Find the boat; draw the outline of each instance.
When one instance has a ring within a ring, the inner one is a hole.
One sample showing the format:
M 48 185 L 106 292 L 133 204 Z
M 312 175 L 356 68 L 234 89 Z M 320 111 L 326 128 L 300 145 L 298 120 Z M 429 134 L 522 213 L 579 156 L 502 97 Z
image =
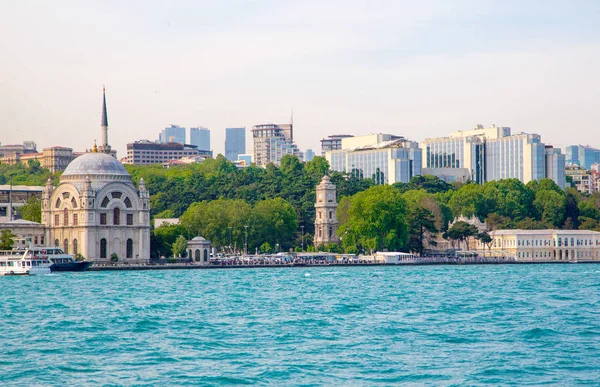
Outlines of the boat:
M 24 250 L 14 250 L 0 251 L 0 275 L 5 276 L 5 275 L 19 275 L 50 274 L 52 263 L 46 258 L 39 256 L 34 256 L 30 254 L 29 249 Z
M 29 250 L 34 257 L 40 257 L 47 258 L 52 263 L 51 270 L 53 272 L 80 272 L 88 270 L 93 262 L 89 261 L 78 261 L 74 259 L 72 255 L 65 253 L 60 247 L 30 247 Z

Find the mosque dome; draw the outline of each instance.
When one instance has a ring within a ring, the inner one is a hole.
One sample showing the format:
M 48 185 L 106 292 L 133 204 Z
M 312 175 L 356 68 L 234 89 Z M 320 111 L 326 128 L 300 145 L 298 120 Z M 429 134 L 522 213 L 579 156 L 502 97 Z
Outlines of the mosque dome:
M 111 179 L 115 178 L 120 180 L 124 177 L 131 179 L 130 175 L 125 168 L 116 158 L 104 153 L 86 153 L 73 160 L 67 167 L 61 176 L 61 181 L 64 177 L 66 180 L 72 180 L 80 178 L 94 178 L 98 179 L 103 177 Z

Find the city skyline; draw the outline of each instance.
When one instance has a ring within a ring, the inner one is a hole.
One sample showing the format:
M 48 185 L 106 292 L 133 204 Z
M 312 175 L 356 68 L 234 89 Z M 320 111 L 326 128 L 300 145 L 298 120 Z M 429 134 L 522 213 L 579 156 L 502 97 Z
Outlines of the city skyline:
M 75 3 L 60 8 L 42 2 L 25 1 L 6 5 L 0 32 L 13 38 L 0 42 L 0 47 L 10 60 L 3 63 L 0 117 L 3 144 L 37 141 L 40 148 L 61 145 L 84 150 L 101 141 L 97 129 L 101 114 L 97 93 L 105 83 L 111 118 L 109 133 L 111 146 L 124 156 L 126 144 L 147 137 L 174 121 L 188 127 L 198 122 L 212 129 L 215 154 L 224 153 L 225 127 L 248 127 L 267 122 L 288 122 L 293 108 L 297 143 L 301 149 L 319 149 L 319 140 L 329 134 L 394 133 L 418 142 L 456 130 L 465 130 L 479 123 L 510 126 L 518 131 L 541 134 L 547 142 L 563 149 L 569 144 L 600 145 L 594 142 L 594 125 L 600 118 L 597 111 L 599 80 L 591 75 L 600 64 L 600 35 L 595 21 L 600 5 L 587 2 L 565 3 L 557 2 L 505 2 L 498 4 L 455 2 L 451 8 L 438 1 L 425 4 L 390 2 L 383 7 L 337 2 L 299 4 L 264 1 L 232 8 L 231 3 L 178 2 L 172 7 L 150 1 L 144 9 L 117 3 L 107 5 Z

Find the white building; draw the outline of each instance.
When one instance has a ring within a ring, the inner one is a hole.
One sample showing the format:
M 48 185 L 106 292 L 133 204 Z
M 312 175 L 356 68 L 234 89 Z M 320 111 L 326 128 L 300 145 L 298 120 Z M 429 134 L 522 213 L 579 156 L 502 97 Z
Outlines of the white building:
M 485 255 L 511 257 L 519 261 L 574 261 L 600 260 L 600 232 L 583 230 L 559 230 L 555 229 L 539 230 L 500 230 L 489 232 L 492 239 L 491 247 L 476 241 L 477 249 L 483 254 L 485 249 Z
M 315 219 L 315 230 L 314 243 L 315 247 L 322 245 L 326 245 L 330 243 L 339 243 L 339 239 L 337 235 L 338 224 L 337 215 L 337 208 L 336 187 L 326 174 L 316 188 Z
M 521 133 L 512 135 L 510 127 L 495 127 L 485 128 L 481 125 L 477 125 L 475 129 L 466 131 L 459 131 L 452 133 L 448 137 L 438 138 L 428 138 L 421 143 L 424 151 L 423 167 L 437 172 L 440 168 L 449 169 L 466 168 L 470 174 L 470 179 L 479 183 L 510 178 L 516 178 L 525 183 L 547 177 L 553 179 L 561 188 L 565 188 L 564 171 L 564 158 L 559 149 L 548 147 L 541 142 L 541 136 L 535 134 Z
M 325 157 L 333 170 L 355 174 L 359 177 L 366 178 L 371 178 L 378 184 L 392 184 L 398 182 L 407 183 L 413 176 L 422 174 L 421 150 L 416 142 L 407 140 L 403 137 L 389 134 L 374 134 L 363 136 L 342 138 L 342 149 L 327 151 Z
M 131 176 L 120 162 L 114 157 L 107 139 L 107 120 L 105 107 L 103 108 L 102 129 L 103 138 L 102 145 L 103 154 L 94 145 L 94 152 L 81 155 L 71 162 L 60 177 L 59 185 L 54 188 L 49 178 L 42 193 L 42 224 L 46 227 L 45 240 L 48 245 L 60 246 L 66 252 L 74 255 L 81 254 L 89 260 L 97 262 L 108 262 L 115 253 L 120 262 L 146 260 L 150 258 L 150 229 L 149 194 L 142 178 L 139 183 L 139 191 L 133 183 Z

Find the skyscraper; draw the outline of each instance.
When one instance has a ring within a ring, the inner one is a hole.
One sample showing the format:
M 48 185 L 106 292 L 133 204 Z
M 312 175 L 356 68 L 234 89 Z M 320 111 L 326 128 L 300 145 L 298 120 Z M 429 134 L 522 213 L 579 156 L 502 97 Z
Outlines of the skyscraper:
M 207 151 L 211 149 L 210 144 L 210 130 L 204 127 L 191 127 L 190 130 L 190 144 L 197 146 L 199 150 L 207 150 Z
M 307 162 L 312 161 L 314 157 L 314 153 L 312 149 L 307 149 L 305 153 L 305 161 Z
M 228 160 L 234 161 L 238 160 L 238 155 L 246 153 L 246 144 L 245 127 L 239 128 L 226 128 L 225 151 L 225 155 Z
M 174 142 L 182 144 L 186 144 L 186 132 L 185 128 L 177 125 L 172 125 L 164 129 L 163 129 L 159 135 L 159 142 L 164 143 Z
M 266 124 L 264 125 L 257 125 L 252 128 L 254 150 L 254 162 L 258 165 L 262 166 L 271 163 L 278 164 L 284 155 L 295 155 L 302 161 L 303 155 L 297 146 L 293 141 L 293 128 L 292 124 Z
M 600 150 L 590 146 L 578 145 L 572 145 L 566 147 L 566 164 L 575 164 L 588 170 L 592 169 L 591 168 L 592 164 L 596 163 L 600 163 Z

